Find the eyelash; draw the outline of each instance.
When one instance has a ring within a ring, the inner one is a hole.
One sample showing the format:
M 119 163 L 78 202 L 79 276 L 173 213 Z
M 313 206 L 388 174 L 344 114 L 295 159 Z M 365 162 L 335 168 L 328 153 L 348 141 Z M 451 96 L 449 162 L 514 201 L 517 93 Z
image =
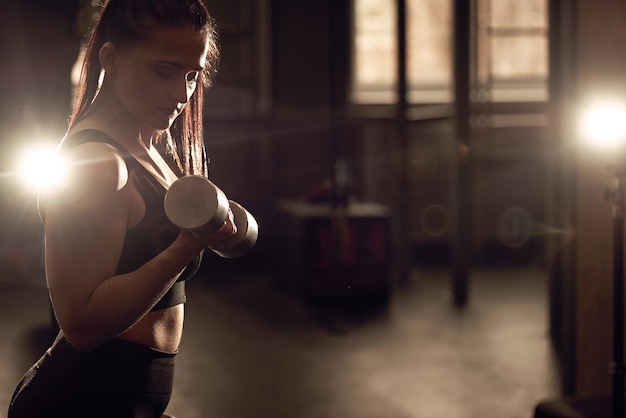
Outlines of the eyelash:
M 155 73 L 157 76 L 158 77 L 162 79 L 166 79 L 171 78 L 174 74 L 174 72 L 166 69 L 159 68 L 155 68 Z

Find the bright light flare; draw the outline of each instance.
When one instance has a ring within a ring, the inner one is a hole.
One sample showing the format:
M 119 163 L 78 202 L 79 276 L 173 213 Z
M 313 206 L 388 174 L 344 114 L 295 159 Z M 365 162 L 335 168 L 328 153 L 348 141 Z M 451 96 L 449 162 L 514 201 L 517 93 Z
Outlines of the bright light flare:
M 65 176 L 65 166 L 62 159 L 57 153 L 55 148 L 47 146 L 34 148 L 24 153 L 20 162 L 19 172 L 21 177 L 26 185 L 39 189 L 52 187 L 61 184 Z
M 582 134 L 585 141 L 594 147 L 608 151 L 612 151 L 623 148 L 626 140 L 626 108 L 623 103 L 606 101 L 608 102 L 598 102 L 588 107 L 582 116 Z

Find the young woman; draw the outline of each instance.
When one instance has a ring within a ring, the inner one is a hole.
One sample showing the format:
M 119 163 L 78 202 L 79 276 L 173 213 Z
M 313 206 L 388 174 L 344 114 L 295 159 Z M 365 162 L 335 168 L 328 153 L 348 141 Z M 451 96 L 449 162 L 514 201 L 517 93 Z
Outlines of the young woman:
M 175 228 L 164 215 L 163 199 L 168 186 L 182 174 L 207 174 L 202 132 L 202 95 L 217 65 L 218 52 L 214 24 L 201 0 L 110 0 L 104 7 L 87 46 L 85 62 L 68 130 L 59 148 L 71 170 L 66 184 L 41 196 L 41 207 L 46 233 L 46 269 L 50 296 L 61 331 L 53 344 L 25 376 L 14 393 L 8 417 L 160 417 L 170 400 L 175 358 L 182 336 L 185 295 L 184 282 L 194 274 L 204 249 L 215 245 L 236 231 L 231 217 L 213 236 L 199 238 Z M 152 141 L 164 141 L 165 155 L 160 154 Z

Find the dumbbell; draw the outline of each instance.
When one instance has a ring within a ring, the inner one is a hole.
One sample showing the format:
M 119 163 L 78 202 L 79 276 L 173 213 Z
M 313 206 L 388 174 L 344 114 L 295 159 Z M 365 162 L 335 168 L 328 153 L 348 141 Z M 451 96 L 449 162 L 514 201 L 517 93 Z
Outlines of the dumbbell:
M 165 196 L 164 206 L 166 215 L 171 222 L 178 227 L 200 237 L 212 234 L 221 228 L 228 217 L 228 209 L 232 211 L 237 231 L 233 236 L 227 238 L 217 246 L 209 248 L 223 258 L 235 258 L 243 256 L 253 248 L 258 236 L 258 225 L 255 219 L 248 211 L 235 201 L 228 200 L 224 192 L 209 180 L 201 176 L 189 175 L 177 179 L 170 187 Z

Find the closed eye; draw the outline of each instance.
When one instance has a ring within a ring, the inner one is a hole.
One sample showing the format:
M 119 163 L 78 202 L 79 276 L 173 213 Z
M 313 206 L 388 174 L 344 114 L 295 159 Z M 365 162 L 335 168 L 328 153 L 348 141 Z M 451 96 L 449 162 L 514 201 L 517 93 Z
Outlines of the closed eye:
M 154 71 L 157 76 L 162 79 L 168 79 L 174 76 L 176 72 L 176 69 L 169 66 L 154 66 Z

